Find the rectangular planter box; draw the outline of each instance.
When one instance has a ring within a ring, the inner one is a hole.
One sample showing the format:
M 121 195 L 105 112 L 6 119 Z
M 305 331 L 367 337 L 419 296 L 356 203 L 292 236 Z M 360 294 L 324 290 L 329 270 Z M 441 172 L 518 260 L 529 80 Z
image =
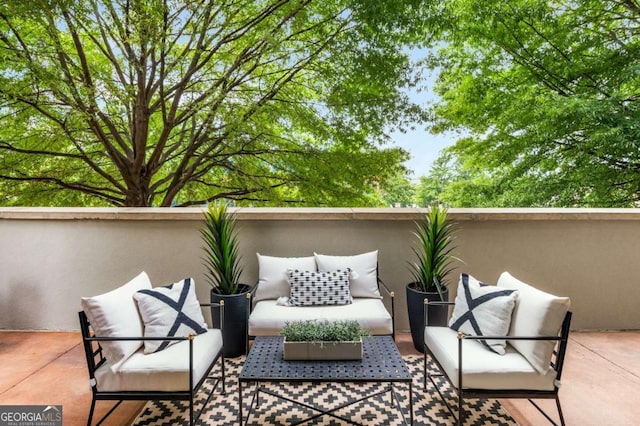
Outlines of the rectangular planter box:
M 285 338 L 284 343 L 284 360 L 307 360 L 311 361 L 316 360 L 358 360 L 362 359 L 363 353 L 362 344 L 362 340 L 346 342 L 287 342 Z

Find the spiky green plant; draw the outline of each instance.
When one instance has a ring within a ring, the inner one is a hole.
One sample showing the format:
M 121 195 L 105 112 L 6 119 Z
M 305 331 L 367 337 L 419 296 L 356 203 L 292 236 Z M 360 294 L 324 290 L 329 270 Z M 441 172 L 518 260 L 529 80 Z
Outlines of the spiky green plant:
M 225 204 L 209 205 L 205 214 L 205 226 L 199 230 L 205 244 L 203 248 L 205 255 L 203 259 L 206 270 L 205 276 L 215 292 L 224 295 L 230 295 L 237 294 L 239 287 L 239 281 L 242 270 L 240 263 L 237 235 L 235 232 L 236 216 L 228 212 Z
M 443 291 L 447 284 L 446 277 L 453 269 L 452 265 L 453 261 L 461 261 L 453 253 L 456 227 L 448 218 L 448 209 L 437 204 L 432 204 L 422 220 L 416 222 L 417 229 L 414 233 L 417 239 L 416 247 L 412 248 L 418 258 L 417 262 L 410 263 L 417 289 L 424 292 L 438 292 L 443 299 Z

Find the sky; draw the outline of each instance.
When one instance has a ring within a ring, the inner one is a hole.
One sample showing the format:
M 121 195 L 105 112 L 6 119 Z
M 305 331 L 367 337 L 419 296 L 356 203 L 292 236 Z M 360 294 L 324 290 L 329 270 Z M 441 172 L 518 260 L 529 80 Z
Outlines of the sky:
M 411 158 L 404 163 L 406 167 L 413 171 L 412 180 L 416 180 L 420 177 L 428 174 L 432 164 L 438 157 L 440 151 L 448 146 L 452 145 L 455 141 L 454 135 L 433 135 L 424 129 L 417 129 L 414 131 L 409 131 L 405 133 L 395 132 L 391 134 L 391 139 L 395 145 L 409 151 Z
M 391 139 L 394 144 L 406 150 L 411 154 L 411 158 L 404 163 L 407 168 L 413 171 L 412 180 L 417 180 L 422 176 L 426 176 L 429 172 L 433 163 L 438 157 L 441 150 L 453 144 L 456 140 L 456 135 L 453 133 L 433 135 L 426 130 L 426 124 L 421 125 L 417 125 L 415 130 L 408 131 L 404 133 L 400 132 L 395 132 L 391 133 Z M 436 72 L 425 73 L 425 79 L 420 91 L 410 89 L 407 93 L 412 101 L 424 107 L 434 102 L 438 96 L 432 90 L 437 76 Z M 414 63 L 418 62 L 425 52 L 419 49 L 409 52 Z
M 456 136 L 454 133 L 442 134 L 430 134 L 426 129 L 426 125 L 417 125 L 415 130 L 403 133 L 398 131 L 391 133 L 391 141 L 397 146 L 407 150 L 412 157 L 404 163 L 407 168 L 414 171 L 411 179 L 417 181 L 421 176 L 425 176 L 429 173 L 431 166 L 438 156 L 441 150 L 453 144 L 456 140 Z M 423 73 L 425 79 L 419 91 L 414 89 L 407 92 L 410 99 L 421 106 L 425 107 L 437 100 L 438 96 L 432 90 L 438 73 L 434 71 Z M 407 51 L 416 67 L 422 58 L 426 56 L 427 52 L 425 49 L 416 49 Z

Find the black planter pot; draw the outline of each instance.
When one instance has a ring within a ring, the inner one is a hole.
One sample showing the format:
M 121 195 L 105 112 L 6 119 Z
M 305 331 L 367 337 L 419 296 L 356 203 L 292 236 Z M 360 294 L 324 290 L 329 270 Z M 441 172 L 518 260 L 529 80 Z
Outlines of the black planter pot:
M 218 294 L 211 290 L 211 303 L 219 303 L 224 300 L 223 354 L 225 358 L 230 358 L 237 357 L 246 353 L 246 346 L 248 329 L 248 317 L 250 310 L 250 299 L 246 297 L 251 288 L 248 284 L 240 284 L 238 289 L 239 293 L 231 295 L 224 295 Z M 215 328 L 220 328 L 220 308 L 212 306 L 211 309 L 212 321 Z
M 420 352 L 424 352 L 424 330 L 425 326 L 424 311 L 424 300 L 435 301 L 442 301 L 439 292 L 423 292 L 417 289 L 415 282 L 407 284 L 406 289 L 407 306 L 411 333 L 415 349 Z M 428 310 L 428 321 L 429 325 L 447 326 L 448 306 L 430 306 Z M 443 291 L 444 301 L 448 300 L 448 288 L 444 287 Z

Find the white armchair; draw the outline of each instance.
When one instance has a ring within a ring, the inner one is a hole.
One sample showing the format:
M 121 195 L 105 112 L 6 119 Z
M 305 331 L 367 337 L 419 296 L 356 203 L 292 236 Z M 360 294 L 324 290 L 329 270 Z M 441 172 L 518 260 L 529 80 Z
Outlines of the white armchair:
M 571 314 L 568 310 L 570 303 L 568 298 L 554 296 L 536 289 L 518 280 L 505 272 L 501 276 L 496 287 L 461 281 L 455 302 L 425 302 L 425 322 L 429 305 L 438 304 L 455 305 L 455 310 L 449 325 L 460 328 L 425 326 L 424 385 L 426 391 L 427 379 L 431 382 L 459 425 L 464 423 L 464 398 L 527 398 L 551 423 L 556 424 L 532 399 L 555 399 L 560 421 L 564 426 L 564 419 L 558 394 L 570 328 Z M 485 333 L 483 329 L 495 328 L 496 324 L 487 324 L 485 313 L 493 317 L 504 308 L 504 302 L 493 296 L 498 293 L 506 297 L 512 293 L 516 296 L 512 314 L 507 315 L 509 322 L 498 326 L 506 327 L 507 332 L 498 335 Z M 434 380 L 435 376 L 444 376 L 451 384 L 458 396 L 457 415 L 447 403 Z M 441 371 L 433 373 L 428 370 L 427 356 L 429 355 Z M 500 344 L 503 349 L 491 350 L 492 345 Z M 469 320 L 468 329 L 460 322 Z M 483 313 L 481 307 L 484 303 L 487 311 Z
M 83 310 L 79 312 L 80 326 L 87 363 L 92 394 L 92 401 L 87 424 L 91 425 L 96 402 L 100 400 L 118 401 L 97 423 L 101 423 L 125 400 L 189 400 L 189 424 L 193 425 L 201 413 L 194 414 L 194 396 L 207 379 L 215 382 L 204 406 L 205 408 L 218 384 L 222 385 L 221 393 L 225 393 L 225 372 L 221 329 L 208 329 L 199 307 L 212 304 L 198 304 L 190 278 L 170 286 L 152 289 L 146 274 L 142 273 L 127 284 L 108 293 L 82 300 Z M 217 377 L 210 376 L 211 371 L 218 360 L 221 365 L 221 375 Z M 222 319 L 224 308 L 223 303 L 220 310 Z

